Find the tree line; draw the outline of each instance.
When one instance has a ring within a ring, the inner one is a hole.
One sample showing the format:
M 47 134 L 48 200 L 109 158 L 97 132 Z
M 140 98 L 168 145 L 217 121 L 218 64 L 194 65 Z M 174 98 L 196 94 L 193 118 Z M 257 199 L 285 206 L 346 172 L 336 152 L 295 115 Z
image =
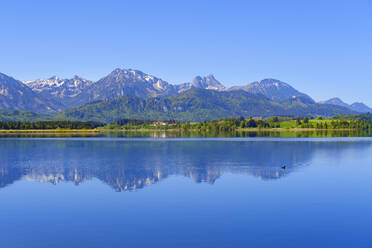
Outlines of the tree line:
M 276 128 L 301 128 L 324 129 L 347 129 L 368 130 L 372 130 L 372 120 L 364 118 L 356 119 L 324 119 L 320 117 L 316 119 L 306 117 L 302 118 L 284 117 L 272 117 L 265 119 L 255 118 L 233 117 L 210 121 L 198 122 L 182 122 L 174 120 L 163 121 L 161 123 L 148 120 L 127 119 L 118 120 L 104 127 L 108 129 L 166 129 L 176 129 L 200 131 L 215 131 L 228 132 L 240 129 L 255 128 L 261 129 Z M 39 129 L 93 129 L 104 126 L 104 124 L 99 122 L 62 121 L 48 121 L 26 122 L 10 122 L 0 121 L 0 129 L 4 129 L 8 130 L 12 129 L 16 130 Z
M 37 129 L 41 130 L 52 129 L 95 129 L 95 128 L 103 126 L 104 124 L 97 122 L 89 122 L 67 121 L 48 121 L 26 122 L 8 122 L 0 121 L 0 129 L 11 130 L 26 130 Z
M 372 130 L 372 120 L 360 119 L 324 119 L 321 117 L 315 119 L 307 117 L 302 118 L 286 117 L 272 117 L 265 119 L 255 118 L 234 117 L 230 118 L 225 118 L 217 120 L 198 122 L 181 122 L 173 120 L 171 121 L 165 121 L 166 125 L 156 126 L 158 125 L 153 125 L 154 121 L 122 119 L 107 126 L 107 128 L 116 129 L 116 128 L 129 130 L 127 129 L 176 129 L 200 131 L 215 131 L 228 132 L 240 129 L 255 128 L 261 129 L 278 128 L 300 128 L 323 129 L 349 129 L 368 130 Z

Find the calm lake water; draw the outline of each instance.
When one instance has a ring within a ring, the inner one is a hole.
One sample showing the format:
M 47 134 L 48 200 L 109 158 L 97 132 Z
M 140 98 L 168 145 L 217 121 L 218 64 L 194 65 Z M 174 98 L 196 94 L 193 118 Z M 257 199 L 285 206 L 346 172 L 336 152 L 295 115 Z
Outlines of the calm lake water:
M 9 248 L 20 247 L 192 247 L 372 247 L 372 138 L 183 138 L 167 139 L 90 137 L 86 138 L 0 138 L 0 247 Z

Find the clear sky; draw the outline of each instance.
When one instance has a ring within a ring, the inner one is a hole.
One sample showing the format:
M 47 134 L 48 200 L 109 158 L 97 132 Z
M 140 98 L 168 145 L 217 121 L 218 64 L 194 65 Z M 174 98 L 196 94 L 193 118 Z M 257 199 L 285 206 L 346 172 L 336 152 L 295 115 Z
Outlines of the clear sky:
M 268 77 L 279 79 L 312 96 L 317 100 L 338 96 L 347 102 L 362 101 L 372 106 L 372 0 L 328 1 L 288 1 L 282 0 L 264 1 L 202 1 L 163 1 L 159 0 L 153 1 L 76 1 L 20 1 L 1 1 L 0 14 L 0 71 L 21 80 L 28 80 L 53 76 L 70 77 L 77 74 L 92 80 L 96 80 L 106 75 L 116 68 L 134 68 L 162 78 L 171 83 L 180 83 L 192 80 L 193 76 L 212 74 L 226 86 L 245 84 Z

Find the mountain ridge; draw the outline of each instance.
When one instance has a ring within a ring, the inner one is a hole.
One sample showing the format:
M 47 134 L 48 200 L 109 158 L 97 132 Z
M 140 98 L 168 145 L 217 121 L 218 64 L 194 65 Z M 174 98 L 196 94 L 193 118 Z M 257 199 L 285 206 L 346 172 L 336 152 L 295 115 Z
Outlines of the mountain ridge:
M 13 78 L 4 74 L 0 73 L 0 109 L 15 110 L 27 110 L 35 112 L 46 114 L 55 112 L 60 110 L 57 103 L 52 100 L 49 101 L 33 92 L 29 87 L 20 81 Z
M 363 103 L 361 102 L 355 102 L 351 104 L 348 104 L 343 101 L 339 98 L 337 97 L 335 97 L 328 100 L 318 102 L 321 104 L 328 104 L 345 107 L 351 110 L 361 113 L 372 113 L 372 108 L 371 108 Z
M 355 113 L 370 108 L 362 103 L 356 103 L 352 105 L 340 105 L 342 101 L 316 103 L 310 96 L 297 90 L 289 84 L 276 79 L 269 78 L 240 86 L 226 87 L 211 74 L 204 76 L 197 76 L 190 82 L 179 84 L 172 84 L 162 79 L 138 70 L 117 68 L 107 75 L 94 82 L 78 76 L 68 79 L 63 79 L 56 76 L 45 79 L 41 79 L 22 82 L 5 75 L 0 79 L 0 109 L 32 111 L 38 114 L 54 114 L 90 104 L 95 104 L 103 101 L 107 102 L 125 96 L 134 96 L 133 100 L 139 104 L 150 103 L 156 99 L 161 102 L 177 100 L 190 105 L 188 111 L 192 109 L 191 113 L 186 114 L 188 119 L 201 119 L 202 111 L 198 111 L 195 106 L 208 112 L 210 116 L 221 117 L 220 113 L 216 113 L 217 109 L 226 115 L 245 114 L 243 107 L 248 108 L 254 114 L 258 116 L 267 116 L 267 112 L 272 113 L 284 113 L 288 115 L 296 115 L 301 114 L 308 115 L 312 113 L 316 115 L 324 111 L 325 115 Z M 229 105 L 231 101 L 224 96 L 230 95 L 235 97 L 243 94 L 240 92 L 247 92 L 246 96 L 235 99 L 235 106 Z M 210 92 L 215 99 L 211 99 L 205 92 L 201 95 L 194 89 L 202 89 Z M 207 97 L 209 101 L 218 105 L 208 104 L 201 99 L 196 100 L 195 97 Z M 275 106 L 281 108 L 286 105 L 287 110 L 273 111 Z M 162 108 L 169 108 L 168 103 L 163 102 Z M 183 119 L 187 118 L 176 111 L 177 115 Z M 343 106 L 342 111 L 334 106 Z M 24 97 L 18 92 L 27 93 Z M 192 100 L 184 96 L 193 96 Z M 246 98 L 247 103 L 242 102 L 244 97 Z M 155 108 L 150 111 L 155 112 L 159 110 Z M 158 112 L 160 118 L 165 115 Z M 203 101 L 204 105 L 196 105 Z M 255 108 L 249 105 L 255 103 Z M 318 112 L 311 108 L 318 108 Z M 212 108 L 207 110 L 205 106 Z M 310 111 L 304 111 L 307 107 Z M 197 116 L 191 116 L 193 112 Z M 208 115 L 203 119 L 209 119 Z M 190 89 L 192 93 L 187 93 Z
M 295 89 L 290 85 L 279 80 L 270 78 L 265 79 L 241 86 L 233 86 L 228 90 L 243 90 L 255 94 L 260 94 L 264 95 L 270 99 L 274 101 L 284 101 L 292 98 L 299 98 L 304 99 L 306 103 L 315 103 L 315 101 L 309 96 Z
M 131 95 L 127 95 L 111 100 L 102 101 L 67 110 L 55 115 L 56 119 L 76 121 L 94 121 L 108 123 L 121 119 L 132 118 L 137 119 L 164 120 L 175 119 L 185 121 L 204 121 L 226 117 L 239 116 L 249 117 L 250 116 L 260 117 L 279 116 L 329 116 L 341 114 L 355 114 L 356 112 L 347 109 L 343 107 L 323 104 L 314 104 L 306 105 L 296 102 L 284 102 L 280 103 L 272 101 L 264 96 L 258 96 L 242 90 L 236 91 L 216 91 L 197 88 L 193 88 L 185 92 L 167 97 L 158 97 L 145 99 Z

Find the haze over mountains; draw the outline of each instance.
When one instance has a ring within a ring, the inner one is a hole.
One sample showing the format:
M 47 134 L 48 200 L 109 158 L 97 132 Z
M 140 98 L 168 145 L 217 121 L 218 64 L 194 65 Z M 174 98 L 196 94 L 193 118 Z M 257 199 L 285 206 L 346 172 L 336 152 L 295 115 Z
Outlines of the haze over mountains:
M 359 102 L 357 102 L 350 104 L 350 105 L 344 102 L 339 98 L 335 97 L 335 98 L 328 99 L 330 100 L 319 102 L 322 104 L 328 104 L 340 106 L 345 107 L 354 111 L 362 113 L 368 113 L 366 112 L 372 113 L 372 108 L 371 108 L 363 103 Z
M 62 79 L 55 76 L 50 78 L 22 82 L 6 75 L 0 73 L 0 110 L 23 110 L 30 111 L 40 114 L 55 114 L 61 118 L 70 118 L 78 120 L 101 120 L 110 121 L 116 118 L 152 118 L 156 119 L 177 118 L 184 120 L 204 120 L 238 115 L 247 116 L 251 115 L 264 117 L 272 115 L 311 116 L 321 115 L 330 116 L 338 114 L 353 114 L 359 112 L 372 112 L 370 108 L 362 103 L 354 103 L 349 105 L 336 98 L 317 103 L 309 96 L 295 89 L 287 83 L 274 79 L 266 79 L 241 86 L 235 86 L 227 88 L 211 75 L 205 77 L 197 76 L 190 82 L 176 85 L 140 71 L 129 69 L 116 69 L 108 75 L 95 82 L 76 76 L 71 79 Z

